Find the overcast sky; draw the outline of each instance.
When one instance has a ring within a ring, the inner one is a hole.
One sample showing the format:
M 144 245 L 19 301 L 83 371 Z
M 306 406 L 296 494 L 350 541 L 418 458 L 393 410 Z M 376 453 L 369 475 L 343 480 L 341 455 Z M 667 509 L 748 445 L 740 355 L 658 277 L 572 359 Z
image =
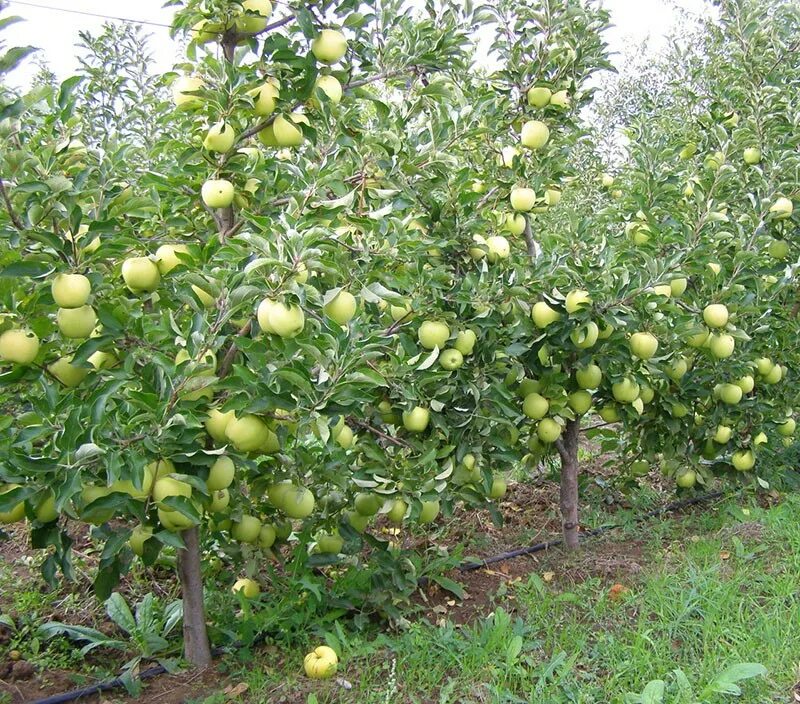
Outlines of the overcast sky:
M 79 30 L 98 31 L 105 19 L 77 13 L 83 12 L 153 23 L 144 27 L 152 34 L 151 46 L 155 61 L 154 71 L 161 72 L 168 70 L 178 58 L 174 44 L 169 37 L 167 28 L 173 16 L 174 8 L 162 8 L 163 0 L 138 0 L 134 2 L 119 0 L 10 0 L 8 12 L 26 18 L 26 22 L 17 24 L 3 33 L 7 43 L 14 45 L 33 45 L 41 48 L 40 55 L 61 80 L 76 70 L 75 47 Z M 627 45 L 647 40 L 650 48 L 654 51 L 663 46 L 664 37 L 679 19 L 681 9 L 694 14 L 704 12 L 704 0 L 604 0 L 604 4 L 610 11 L 614 26 L 606 36 L 613 52 L 624 52 Z M 22 85 L 36 72 L 30 59 L 25 67 L 13 74 L 13 84 Z M 67 12 L 31 6 L 38 5 L 71 10 Z

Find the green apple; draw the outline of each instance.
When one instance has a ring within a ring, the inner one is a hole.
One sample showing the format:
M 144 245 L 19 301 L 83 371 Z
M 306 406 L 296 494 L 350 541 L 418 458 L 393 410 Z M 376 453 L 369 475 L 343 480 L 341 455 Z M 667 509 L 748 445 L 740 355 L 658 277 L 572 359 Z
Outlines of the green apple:
M 336 555 L 341 553 L 344 543 L 343 538 L 337 533 L 320 532 L 315 536 L 316 544 L 317 542 L 316 548 L 319 553 Z
M 577 383 L 580 389 L 587 390 L 598 388 L 602 380 L 602 372 L 599 366 L 595 364 L 589 364 L 577 370 L 575 374 Z
M 420 326 L 418 332 L 418 338 L 419 342 L 423 348 L 431 350 L 437 347 L 442 348 L 450 336 L 450 329 L 444 322 L 438 321 L 424 321 Z
M 230 492 L 226 489 L 221 489 L 210 492 L 211 500 L 208 507 L 209 513 L 219 513 L 223 511 L 228 507 L 230 500 Z
M 181 76 L 172 83 L 172 91 L 173 101 L 178 108 L 185 109 L 191 109 L 201 107 L 204 99 L 199 96 L 190 94 L 205 89 L 205 84 L 201 78 L 192 76 Z
M 784 370 L 779 364 L 775 364 L 770 371 L 770 372 L 763 377 L 765 383 L 770 384 L 775 384 L 781 381 L 784 375 Z
M 521 213 L 511 213 L 506 215 L 503 222 L 504 229 L 514 236 L 522 235 L 525 230 L 527 221 L 525 216 Z
M 767 444 L 768 440 L 767 435 L 762 431 L 754 436 L 752 443 L 755 447 L 763 444 Z
M 210 469 L 206 484 L 209 491 L 215 491 L 228 488 L 233 481 L 235 470 L 234 462 L 228 457 L 224 455 L 218 457 Z
M 500 163 L 507 168 L 513 168 L 515 159 L 520 156 L 520 151 L 517 147 L 507 146 L 502 148 L 501 152 Z
M 685 292 L 688 285 L 688 280 L 684 277 L 679 277 L 671 280 L 669 285 L 670 285 L 672 296 L 677 297 L 681 296 Z
M 562 194 L 560 190 L 556 188 L 546 188 L 544 197 L 545 203 L 549 206 L 556 206 L 560 202 Z
M 348 524 L 358 533 L 363 533 L 366 529 L 369 523 L 371 516 L 363 515 L 355 511 L 347 511 L 345 514 L 345 518 Z
M 236 140 L 236 134 L 232 127 L 222 120 L 210 127 L 203 141 L 203 146 L 206 150 L 219 153 L 224 153 L 230 151 Z
M 688 469 L 680 473 L 676 478 L 676 483 L 678 487 L 686 489 L 693 488 L 696 484 L 697 479 L 696 472 L 690 469 Z
M 98 371 L 102 369 L 112 369 L 120 362 L 114 353 L 97 350 L 88 357 L 87 361 L 91 364 L 95 371 Z
M 165 511 L 171 512 L 175 510 L 161 503 L 170 497 L 179 496 L 190 498 L 192 493 L 192 488 L 190 484 L 176 479 L 172 477 L 167 476 L 157 479 L 154 484 L 152 492 L 154 500 Z
M 713 436 L 714 441 L 720 444 L 725 444 L 731 439 L 732 435 L 732 429 L 728 426 L 720 424 L 717 427 Z
M 510 198 L 511 207 L 516 211 L 528 212 L 532 210 L 535 204 L 536 198 L 534 190 L 527 187 L 515 187 L 511 189 Z
M 257 598 L 260 594 L 260 588 L 257 582 L 248 578 L 242 578 L 235 582 L 231 590 L 233 594 L 242 594 L 245 598 L 250 599 Z
M 333 299 L 323 306 L 324 313 L 332 320 L 339 325 L 345 325 L 354 317 L 357 307 L 357 302 L 355 297 L 347 291 L 342 290 L 337 293 Z
M 341 447 L 346 450 L 350 449 L 354 446 L 356 439 L 352 429 L 348 426 L 343 424 L 341 428 L 336 432 L 334 434 L 334 441 Z
M 687 359 L 684 357 L 675 357 L 665 369 L 665 373 L 672 381 L 677 382 L 684 377 L 688 371 L 689 365 Z
M 128 544 L 131 549 L 137 556 L 141 557 L 144 552 L 144 543 L 151 538 L 153 534 L 153 530 L 152 527 L 143 525 L 137 525 L 132 530 L 128 540 Z
M 270 328 L 279 336 L 285 338 L 294 338 L 303 331 L 305 322 L 305 316 L 303 310 L 296 304 L 286 304 L 282 302 L 276 302 L 269 307 L 268 318 Z
M 630 378 L 626 377 L 622 381 L 612 384 L 612 393 L 616 401 L 623 403 L 631 403 L 639 397 L 640 388 L 638 384 Z
M 410 432 L 424 432 L 428 425 L 430 418 L 430 413 L 427 408 L 416 406 L 410 411 L 403 412 L 402 417 L 403 424 L 406 430 Z
M 550 89 L 546 87 L 531 87 L 527 92 L 527 101 L 530 106 L 540 108 L 545 106 L 550 103 L 552 93 Z
M 39 348 L 39 339 L 32 331 L 25 329 L 10 329 L 0 334 L 0 358 L 4 361 L 25 365 L 29 365 L 34 361 L 38 354 Z
M 731 460 L 732 464 L 737 471 L 749 471 L 755 466 L 755 457 L 753 452 L 749 449 L 746 450 L 740 450 L 733 452 Z
M 238 542 L 243 543 L 255 544 L 258 540 L 262 525 L 260 519 L 251 515 L 242 515 L 240 519 L 234 522 L 231 532 L 232 537 Z
M 772 239 L 768 246 L 768 252 L 771 257 L 779 261 L 786 259 L 790 251 L 789 243 L 785 240 L 779 239 Z
M 550 418 L 543 418 L 537 425 L 536 433 L 540 441 L 549 444 L 553 443 L 560 437 L 562 428 L 559 423 Z
M 719 274 L 721 270 L 721 266 L 717 263 L 713 262 L 711 262 L 706 265 L 707 267 L 712 273 L 715 276 L 719 275 Z
M 784 197 L 780 197 L 769 207 L 769 212 L 774 215 L 779 219 L 789 218 L 793 212 L 793 202 L 788 198 Z
M 679 156 L 681 160 L 687 160 L 696 154 L 698 148 L 696 143 L 690 142 L 683 147 L 680 152 Z
M 577 415 L 582 415 L 588 412 L 592 405 L 593 401 L 592 395 L 589 391 L 583 390 L 578 390 L 569 394 L 567 404 Z
M 303 519 L 309 516 L 313 512 L 315 504 L 314 496 L 310 490 L 301 486 L 293 486 L 286 490 L 282 498 L 282 509 L 285 514 L 291 518 L 298 519 Z
M 648 462 L 644 460 L 636 460 L 630 464 L 629 469 L 632 476 L 640 477 L 648 474 L 650 470 L 650 466 Z
M 569 94 L 567 90 L 561 90 L 553 93 L 550 99 L 550 105 L 563 108 L 569 107 L 570 103 L 570 99 Z
M 721 334 L 714 334 L 710 336 L 708 345 L 711 352 L 716 359 L 721 359 L 729 357 L 732 355 L 735 347 L 735 340 L 731 335 L 725 333 Z
M 795 432 L 796 428 L 796 421 L 792 418 L 788 418 L 783 422 L 778 424 L 777 429 L 779 435 L 786 437 L 792 436 Z
M 56 318 L 57 324 L 62 335 L 67 338 L 74 339 L 84 339 L 89 337 L 97 324 L 97 317 L 93 308 L 87 304 L 78 308 L 60 308 L 57 313 Z
M 737 405 L 741 400 L 743 395 L 743 391 L 738 385 L 730 383 L 724 383 L 716 386 L 714 390 L 714 395 L 725 404 L 732 405 Z
M 371 493 L 361 492 L 356 495 L 354 501 L 354 508 L 361 516 L 370 516 L 374 515 L 379 511 L 383 504 L 383 500 L 380 496 Z
M 637 332 L 632 334 L 629 343 L 632 354 L 636 357 L 643 360 L 647 360 L 651 358 L 655 355 L 658 348 L 658 341 L 655 336 L 650 333 L 644 332 Z
M 507 494 L 507 484 L 504 479 L 495 477 L 497 478 L 493 478 L 488 498 L 496 500 L 501 499 Z
M 725 162 L 725 155 L 721 151 L 717 151 L 705 157 L 704 164 L 705 168 L 711 171 L 717 171 Z
M 87 302 L 91 292 L 91 285 L 89 279 L 85 276 L 81 274 L 59 274 L 53 278 L 51 286 L 51 292 L 56 305 L 62 308 L 78 308 L 84 306 Z
M 133 257 L 125 260 L 122 265 L 121 270 L 122 277 L 126 285 L 131 292 L 136 294 L 154 291 L 158 287 L 161 278 L 159 269 L 156 263 L 147 257 Z
M 20 502 L 7 511 L 0 512 L 0 525 L 14 523 L 22 520 L 25 516 L 25 506 L 24 502 Z M 7 484 L 0 486 L 0 494 L 5 494 L 21 486 L 17 484 Z
M 654 399 L 655 393 L 654 389 L 652 387 L 645 385 L 641 385 L 639 397 L 643 404 L 648 404 Z
M 761 160 L 761 150 L 757 147 L 749 147 L 744 150 L 743 156 L 744 162 L 748 165 L 753 165 L 758 164 Z
M 537 120 L 531 120 L 524 123 L 522 127 L 520 139 L 522 146 L 535 150 L 545 146 L 549 139 L 550 134 L 549 129 L 545 123 Z
M 510 253 L 510 245 L 507 239 L 500 235 L 493 235 L 486 239 L 486 244 L 488 249 L 487 258 L 490 263 L 495 263 L 500 260 L 509 258 Z
M 341 84 L 336 77 L 329 75 L 319 75 L 315 83 L 315 88 L 323 92 L 333 104 L 339 104 L 343 94 L 343 89 Z
M 254 415 L 245 415 L 240 418 L 233 418 L 229 419 L 225 428 L 225 438 L 233 445 L 235 449 L 241 452 L 255 452 L 261 450 L 270 438 L 271 431 L 261 419 Z
M 408 510 L 408 505 L 403 499 L 395 499 L 392 503 L 391 507 L 387 514 L 388 520 L 395 524 L 402 524 Z
M 471 185 L 471 191 L 477 194 L 482 194 L 486 192 L 487 187 L 485 181 L 478 179 L 474 179 Z
M 742 390 L 743 394 L 748 394 L 752 392 L 755 385 L 755 381 L 752 375 L 746 375 L 733 382 L 735 384 Z
M 307 676 L 311 679 L 329 679 L 337 672 L 338 658 L 335 651 L 331 648 L 327 646 L 319 646 L 305 656 L 304 661 L 304 670 Z
M 598 414 L 605 423 L 615 423 L 620 421 L 621 417 L 616 406 L 609 404 L 602 407 L 598 410 Z
M 722 304 L 710 304 L 705 307 L 703 311 L 703 318 L 705 323 L 711 328 L 722 328 L 727 324 L 729 317 L 729 313 L 727 307 Z
M 419 515 L 418 522 L 421 525 L 432 523 L 436 518 L 440 511 L 440 503 L 437 499 L 430 501 L 422 501 L 421 508 Z
M 543 301 L 539 301 L 532 306 L 531 316 L 534 323 L 538 328 L 543 329 L 552 323 L 560 319 L 561 314 Z
M 486 242 L 486 240 L 482 235 L 474 234 L 472 240 L 475 246 L 469 247 L 468 252 L 473 261 L 480 261 L 486 257 L 488 248 Z
M 225 179 L 214 179 L 205 181 L 201 189 L 201 196 L 204 203 L 208 208 L 216 209 L 229 207 L 233 202 L 235 193 L 233 185 L 231 182 Z
M 462 353 L 458 350 L 453 348 L 449 348 L 442 351 L 439 357 L 439 363 L 442 368 L 448 371 L 456 370 L 462 366 L 464 361 Z
M 56 508 L 55 499 L 54 495 L 50 492 L 48 492 L 44 499 L 39 503 L 34 512 L 37 520 L 43 524 L 52 523 L 57 519 L 59 514 Z
M 687 337 L 687 344 L 693 348 L 698 348 L 706 346 L 709 340 L 710 333 L 708 329 L 704 328 L 702 330 Z
M 576 313 L 584 307 L 591 305 L 592 300 L 588 292 L 584 290 L 579 289 L 575 290 L 571 290 L 567 295 L 565 301 L 565 307 L 568 314 Z
M 673 403 L 670 409 L 670 413 L 673 417 L 678 418 L 684 418 L 689 414 L 690 410 L 685 404 L 679 403 Z
M 69 388 L 74 388 L 83 381 L 89 372 L 89 368 L 75 366 L 71 364 L 72 356 L 58 358 L 60 359 L 48 366 L 48 371 L 65 386 Z
M 178 258 L 177 254 L 188 255 L 189 251 L 187 245 L 183 244 L 164 244 L 157 249 L 155 255 L 156 264 L 160 275 L 164 275 L 168 273 L 178 266 L 186 263 L 185 259 Z
M 295 115 L 290 115 L 290 120 L 282 115 L 278 115 L 275 119 L 272 125 L 272 130 L 277 146 L 284 147 L 295 147 L 301 145 L 304 139 L 303 131 L 296 125 L 298 121 Z
M 247 93 L 251 96 L 255 98 L 254 107 L 254 112 L 256 116 L 267 117 L 273 113 L 276 106 L 276 102 L 279 97 L 279 88 L 275 79 L 270 79 L 259 87 Z
M 549 409 L 549 401 L 538 393 L 531 393 L 525 397 L 523 404 L 523 413 L 529 418 L 539 420 L 545 417 Z
M 232 411 L 223 412 L 215 408 L 209 410 L 206 420 L 204 422 L 204 426 L 209 436 L 217 443 L 223 443 L 227 441 L 226 430 L 228 425 L 235 417 L 235 413 Z
M 256 34 L 262 32 L 267 26 L 267 19 L 272 12 L 272 5 L 270 0 L 243 0 L 242 7 L 248 14 L 241 15 L 236 18 L 236 28 L 238 32 L 245 34 Z
M 773 369 L 775 365 L 769 358 L 762 357 L 755 361 L 757 372 L 762 376 L 767 376 Z
M 263 524 L 260 530 L 257 541 L 258 546 L 262 549 L 268 549 L 273 546 L 277 538 L 275 527 L 271 524 Z
M 311 43 L 311 50 L 315 57 L 320 61 L 327 64 L 333 64 L 339 61 L 346 54 L 348 46 L 347 40 L 341 32 L 329 29 L 323 29 Z
M 477 335 L 471 328 L 458 332 L 453 347 L 464 356 L 468 356 L 472 354 L 477 340 Z
M 587 349 L 595 345 L 599 336 L 599 329 L 596 323 L 590 321 L 572 330 L 569 338 L 578 349 Z
M 601 175 L 601 185 L 606 188 L 610 188 L 614 185 L 615 181 L 614 177 L 606 172 Z

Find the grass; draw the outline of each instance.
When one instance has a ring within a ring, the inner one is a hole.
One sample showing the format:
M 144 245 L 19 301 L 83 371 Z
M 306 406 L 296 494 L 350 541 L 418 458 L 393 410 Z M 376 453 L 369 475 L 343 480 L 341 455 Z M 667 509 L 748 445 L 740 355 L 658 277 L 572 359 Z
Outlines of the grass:
M 609 580 L 594 577 L 573 585 L 557 577 L 551 584 L 535 573 L 498 596 L 494 613 L 466 628 L 416 621 L 398 635 L 346 635 L 341 676 L 354 686 L 349 692 L 336 683 L 312 684 L 300 676 L 302 652 L 281 654 L 281 667 L 271 667 L 275 659 L 258 660 L 231 674 L 248 682 L 251 701 L 298 701 L 318 702 L 357 701 L 364 704 L 411 702 L 443 704 L 541 702 L 552 704 L 624 703 L 628 692 L 641 692 L 650 680 L 665 679 L 667 686 L 664 703 L 724 701 L 723 695 L 702 691 L 730 665 L 747 662 L 763 663 L 768 675 L 741 682 L 742 701 L 754 704 L 788 701 L 800 658 L 800 526 L 797 520 L 800 498 L 790 495 L 782 505 L 766 510 L 724 504 L 719 511 L 698 511 L 689 517 L 630 527 L 616 534 L 612 540 L 644 539 L 644 571 L 625 580 L 626 591 L 613 600 Z

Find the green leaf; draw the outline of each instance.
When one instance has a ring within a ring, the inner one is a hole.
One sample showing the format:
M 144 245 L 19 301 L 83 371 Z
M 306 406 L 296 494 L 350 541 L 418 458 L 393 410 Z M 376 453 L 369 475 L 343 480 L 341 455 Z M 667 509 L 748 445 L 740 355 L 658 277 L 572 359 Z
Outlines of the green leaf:
M 136 629 L 137 625 L 133 615 L 128 605 L 125 600 L 119 592 L 114 592 L 107 600 L 105 604 L 106 612 L 111 620 L 124 631 L 129 634 L 133 633 Z

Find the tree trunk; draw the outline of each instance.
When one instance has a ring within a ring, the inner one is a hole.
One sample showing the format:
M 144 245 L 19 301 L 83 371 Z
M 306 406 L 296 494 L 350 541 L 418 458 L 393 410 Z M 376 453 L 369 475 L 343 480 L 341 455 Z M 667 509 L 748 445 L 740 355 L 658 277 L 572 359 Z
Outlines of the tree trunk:
M 578 449 L 580 425 L 578 419 L 567 422 L 562 438 L 558 441 L 557 446 L 561 461 L 560 506 L 562 517 L 562 525 L 564 544 L 568 549 L 573 550 L 579 548 L 578 479 L 579 468 L 578 461 Z
M 211 664 L 211 653 L 205 618 L 199 532 L 199 528 L 196 526 L 181 533 L 186 548 L 178 551 L 178 572 L 182 589 L 184 653 L 185 659 L 195 667 L 205 667 Z

